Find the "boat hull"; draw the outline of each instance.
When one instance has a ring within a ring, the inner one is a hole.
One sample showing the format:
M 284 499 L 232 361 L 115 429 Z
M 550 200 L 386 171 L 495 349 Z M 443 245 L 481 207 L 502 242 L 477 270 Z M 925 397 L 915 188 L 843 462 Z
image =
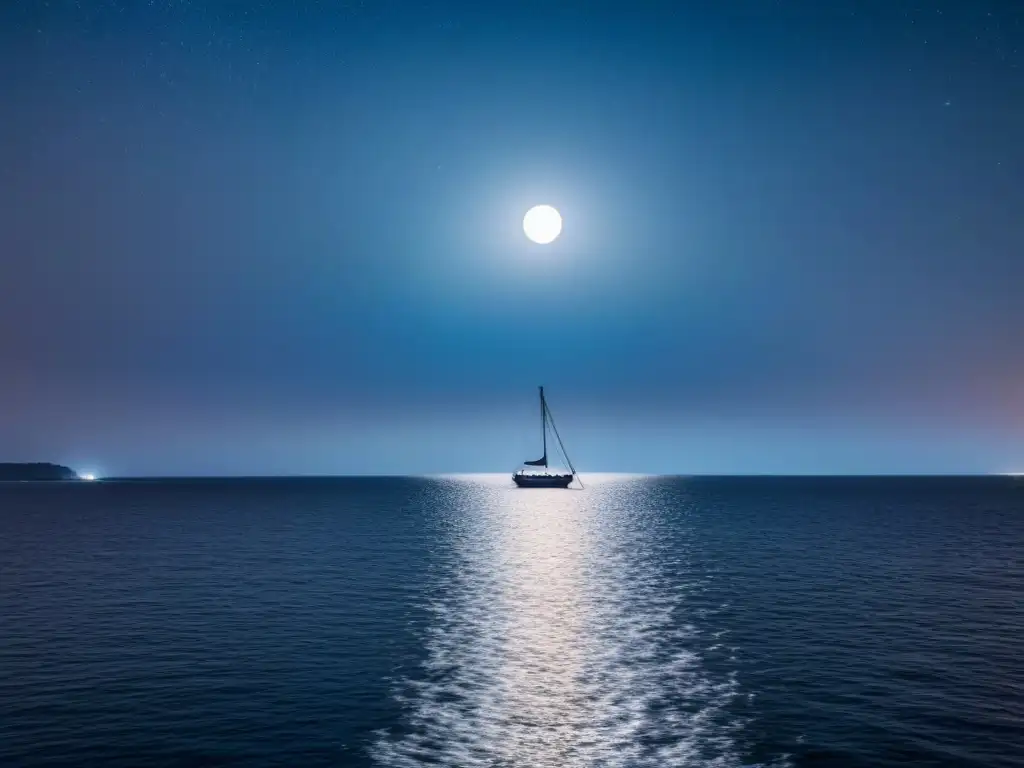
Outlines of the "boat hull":
M 521 488 L 567 488 L 573 481 L 575 475 L 546 475 L 524 474 L 514 474 L 513 479 L 517 486 Z

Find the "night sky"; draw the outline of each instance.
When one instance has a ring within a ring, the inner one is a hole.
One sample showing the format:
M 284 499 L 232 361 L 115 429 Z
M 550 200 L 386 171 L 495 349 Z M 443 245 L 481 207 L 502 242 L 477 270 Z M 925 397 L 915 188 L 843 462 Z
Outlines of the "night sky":
M 687 2 L 396 0 L 259 2 L 10 0 L 0 8 L 0 460 L 52 460 L 105 474 L 411 473 L 509 471 L 537 453 L 536 385 L 545 384 L 572 458 L 584 472 L 980 472 L 1024 469 L 1024 2 L 987 0 L 750 0 Z M 530 244 L 520 230 L 523 213 L 536 202 L 559 207 L 566 230 L 550 247 Z

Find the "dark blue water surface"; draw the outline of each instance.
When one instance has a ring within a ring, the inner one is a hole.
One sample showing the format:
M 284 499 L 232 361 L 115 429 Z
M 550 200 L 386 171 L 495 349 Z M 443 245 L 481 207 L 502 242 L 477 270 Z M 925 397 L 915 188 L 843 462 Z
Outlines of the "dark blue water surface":
M 1024 482 L 1011 479 L 711 479 L 595 477 L 583 491 L 517 489 L 505 476 L 429 479 L 262 480 L 13 484 L 0 487 L 0 765 L 137 766 L 871 766 L 1024 766 Z

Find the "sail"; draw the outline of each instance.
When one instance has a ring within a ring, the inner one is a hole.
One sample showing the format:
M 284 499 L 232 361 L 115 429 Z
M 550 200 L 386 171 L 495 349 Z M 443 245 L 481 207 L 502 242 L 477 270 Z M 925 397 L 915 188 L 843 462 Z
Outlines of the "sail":
M 539 387 L 540 405 L 542 428 L 543 455 L 540 459 L 523 462 L 527 466 L 533 466 L 548 467 L 547 444 L 547 421 L 548 417 L 546 405 L 544 398 L 543 387 Z

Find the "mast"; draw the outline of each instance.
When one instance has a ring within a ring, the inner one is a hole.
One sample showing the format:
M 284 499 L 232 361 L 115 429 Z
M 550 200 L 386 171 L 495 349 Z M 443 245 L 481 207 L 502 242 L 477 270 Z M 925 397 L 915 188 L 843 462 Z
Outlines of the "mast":
M 539 394 L 542 424 L 541 423 L 542 431 L 543 453 L 542 458 L 523 462 L 527 466 L 538 466 L 547 467 L 549 466 L 547 454 L 547 424 L 549 415 L 544 394 L 543 387 L 539 387 Z
M 540 405 L 542 421 L 543 462 L 543 466 L 548 467 L 547 457 L 546 438 L 547 410 L 544 394 L 544 387 L 540 385 L 539 389 Z

